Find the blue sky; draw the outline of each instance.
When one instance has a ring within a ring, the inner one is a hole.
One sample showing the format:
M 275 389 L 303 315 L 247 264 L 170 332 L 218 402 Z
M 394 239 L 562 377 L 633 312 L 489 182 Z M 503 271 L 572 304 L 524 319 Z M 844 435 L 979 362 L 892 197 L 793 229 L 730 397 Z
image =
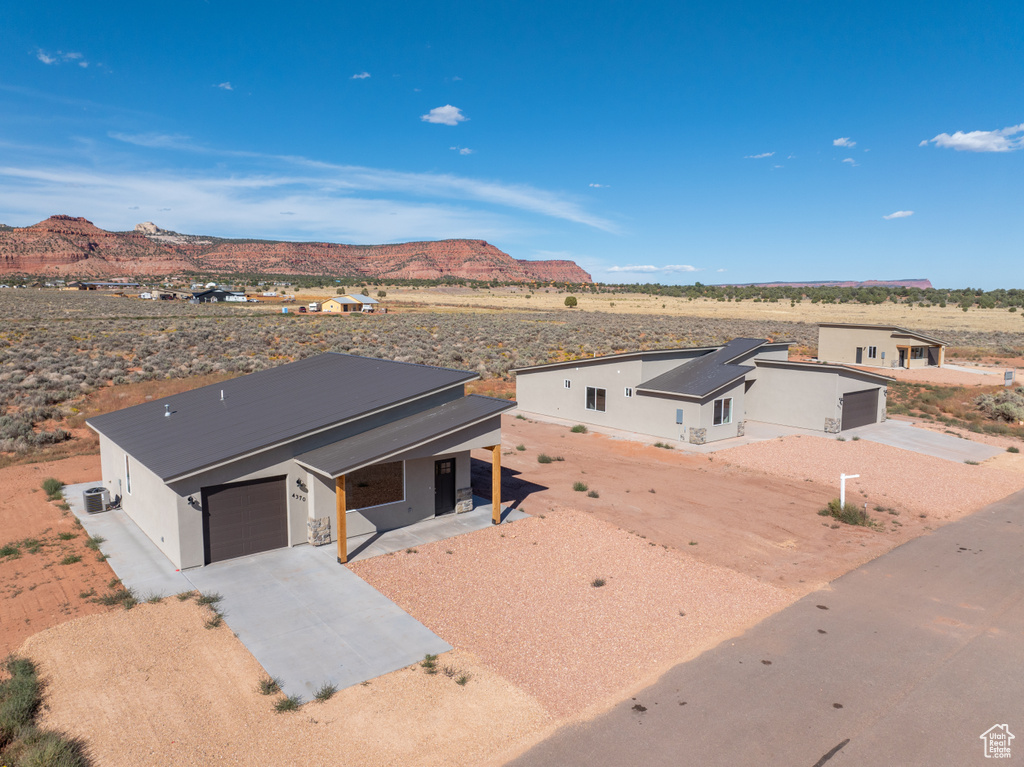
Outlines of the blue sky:
M 0 222 L 23 227 L 56 213 L 84 216 L 105 229 L 129 229 L 142 220 L 189 234 L 367 243 L 467 237 L 487 240 L 517 258 L 573 258 L 601 281 L 728 282 L 781 280 L 930 278 L 938 287 L 1024 287 L 1024 3 L 783 3 L 523 2 L 275 3 L 180 0 L 174 3 L 4 3 L 0 36 Z

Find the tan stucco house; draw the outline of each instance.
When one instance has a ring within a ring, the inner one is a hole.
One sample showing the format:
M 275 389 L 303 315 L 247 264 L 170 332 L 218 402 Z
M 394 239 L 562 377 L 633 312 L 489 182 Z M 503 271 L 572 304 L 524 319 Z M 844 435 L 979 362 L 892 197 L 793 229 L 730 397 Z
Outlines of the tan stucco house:
M 943 365 L 945 342 L 919 332 L 896 326 L 836 323 L 819 323 L 818 359 L 827 362 L 887 368 L 913 368 Z
M 744 435 L 747 419 L 835 433 L 885 419 L 885 396 L 888 377 L 839 365 L 792 361 L 788 359 L 788 344 L 759 339 L 737 338 L 722 346 L 630 352 L 516 369 L 516 397 L 521 411 L 565 419 L 574 422 L 633 432 L 655 438 L 703 444 Z
M 438 515 L 471 509 L 470 449 L 491 448 L 494 471 L 500 476 L 500 414 L 515 407 L 515 402 L 465 394 L 464 385 L 479 377 L 473 372 L 332 353 L 328 353 L 92 418 L 87 424 L 99 434 L 103 482 L 124 511 L 180 570 L 272 549 L 305 544 L 337 543 L 339 562 L 347 559 L 347 538 L 397 528 Z M 500 483 L 494 482 L 494 515 L 500 515 Z

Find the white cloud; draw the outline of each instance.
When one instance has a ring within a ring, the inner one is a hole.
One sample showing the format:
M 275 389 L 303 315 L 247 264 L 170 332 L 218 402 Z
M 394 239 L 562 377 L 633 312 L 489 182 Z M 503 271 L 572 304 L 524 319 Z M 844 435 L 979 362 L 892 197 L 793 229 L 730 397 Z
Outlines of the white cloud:
M 694 272 L 703 270 L 689 265 L 666 265 L 662 266 L 646 265 L 628 265 L 626 266 L 615 266 L 609 267 L 606 271 L 614 273 L 667 273 Z
M 429 113 L 421 116 L 421 120 L 428 123 L 454 126 L 469 119 L 463 115 L 461 109 L 450 105 L 443 106 L 431 109 Z
M 853 141 L 848 137 L 841 137 L 833 140 L 833 146 L 851 148 L 856 146 L 857 141 Z
M 134 134 L 111 132 L 110 138 L 139 147 L 206 155 L 217 161 L 203 164 L 204 170 L 182 170 L 184 162 L 145 172 L 136 183 L 128 169 L 141 167 L 133 155 L 108 155 L 101 166 L 94 166 L 96 147 L 90 148 L 87 164 L 58 166 L 31 163 L 32 147 L 25 147 L 19 167 L 0 168 L 0 209 L 42 219 L 56 211 L 76 211 L 87 201 L 89 211 L 102 209 L 115 221 L 131 204 L 155 212 L 172 192 L 178 197 L 167 200 L 183 217 L 177 230 L 206 233 L 255 231 L 274 236 L 272 220 L 280 221 L 279 211 L 296 211 L 289 229 L 297 236 L 319 238 L 317 227 L 349 242 L 399 241 L 402 237 L 429 238 L 506 236 L 537 225 L 519 214 L 526 213 L 572 222 L 607 232 L 618 232 L 616 224 L 589 211 L 573 196 L 530 186 L 450 174 L 420 173 L 329 163 L 303 157 L 214 149 L 191 143 L 185 135 L 152 133 Z M 390 233 L 384 216 L 392 214 L 407 222 Z M 213 213 L 234 206 L 240 208 L 219 225 Z M 365 224 L 355 219 L 364 214 L 370 217 Z M 479 224 L 474 232 L 474 216 Z
M 727 271 L 728 270 L 724 268 L 720 268 L 715 271 L 718 273 L 723 273 Z
M 611 185 L 596 183 L 589 183 L 589 187 L 594 188 L 607 188 Z
M 109 132 L 109 137 L 122 142 L 149 148 L 176 149 L 189 151 L 193 150 L 193 145 L 189 143 L 190 136 L 179 134 L 162 134 L 156 133 L 128 134 L 116 132 Z
M 774 151 L 753 155 L 745 156 L 744 159 L 761 159 L 773 156 L 775 153 Z
M 83 68 L 89 67 L 89 62 L 85 60 L 82 53 L 73 51 L 69 52 L 58 51 L 54 54 L 50 54 L 40 48 L 36 50 L 36 59 L 43 63 L 49 65 L 64 63 L 74 63 Z
M 890 214 L 882 216 L 884 220 L 889 220 L 909 217 L 914 214 L 914 211 L 904 210 L 899 210 Z
M 841 162 L 846 163 L 853 167 L 857 167 L 859 164 L 852 158 L 844 158 Z
M 215 87 L 225 90 L 230 91 L 235 90 L 229 80 L 216 85 Z
M 451 78 L 453 82 L 454 81 L 461 81 L 464 79 L 463 78 L 459 76 L 455 76 Z
M 456 146 L 452 146 L 449 150 L 455 151 L 464 156 L 474 154 L 476 150 L 464 147 Z
M 990 131 L 976 131 L 966 132 L 958 131 L 951 135 L 947 133 L 942 133 L 929 140 L 920 141 L 919 146 L 925 146 L 930 143 L 943 148 L 951 148 L 957 151 L 986 152 L 1006 152 L 1018 150 L 1024 148 L 1024 135 L 1018 136 L 1024 132 L 1024 123 L 1017 125 Z
M 357 80 L 361 80 L 370 78 L 371 74 L 366 71 L 356 74 L 352 75 L 350 79 Z

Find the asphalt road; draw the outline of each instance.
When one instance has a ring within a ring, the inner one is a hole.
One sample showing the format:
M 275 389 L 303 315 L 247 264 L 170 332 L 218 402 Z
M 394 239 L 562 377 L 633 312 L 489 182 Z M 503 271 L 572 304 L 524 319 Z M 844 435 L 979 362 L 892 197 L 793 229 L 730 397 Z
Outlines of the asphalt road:
M 736 638 L 667 673 L 658 682 L 592 722 L 564 728 L 510 764 L 518 766 L 735 765 L 829 767 L 840 765 L 927 765 L 1024 764 L 1024 495 L 1023 491 L 933 533 L 910 542 L 840 578 Z M 994 762 L 984 756 L 982 734 L 999 723 L 1018 737 L 1010 742 L 1011 757 Z

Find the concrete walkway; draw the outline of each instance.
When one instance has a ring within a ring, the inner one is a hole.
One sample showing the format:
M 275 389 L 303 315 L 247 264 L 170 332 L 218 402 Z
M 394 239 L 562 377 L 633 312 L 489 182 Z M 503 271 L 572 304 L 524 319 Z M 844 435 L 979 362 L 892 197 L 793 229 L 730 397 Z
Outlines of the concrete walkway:
M 168 596 L 192 590 L 223 596 L 218 604 L 227 623 L 268 674 L 279 679 L 285 692 L 309 699 L 322 684 L 331 683 L 343 688 L 413 664 L 428 654 L 446 653 L 450 646 L 336 560 L 336 547 L 299 545 L 180 572 L 121 509 L 91 515 L 85 512 L 81 493 L 99 481 L 64 487 L 65 498 L 89 535 L 105 538 L 100 547 L 118 578 L 142 599 L 152 595 Z M 491 505 L 483 504 L 465 514 L 440 517 L 349 544 L 354 559 L 368 558 L 491 526 Z M 502 519 L 507 522 L 529 516 L 520 511 L 506 510 Z
M 890 419 L 883 423 L 872 424 L 843 432 L 847 440 L 855 436 L 865 440 L 885 444 L 918 453 L 961 463 L 969 461 L 981 462 L 1005 451 L 1004 449 L 927 429 L 915 428 L 912 422 Z
M 1016 737 L 1007 764 L 1019 764 L 1024 753 L 1024 720 L 1021 716 L 1021 672 L 1024 665 L 1024 500 L 1023 491 L 902 546 L 853 571 L 733 639 L 667 672 L 660 680 L 592 721 L 566 727 L 510 764 L 518 767 L 643 765 L 650 767 L 765 765 L 898 765 L 902 767 L 988 764 L 980 737 L 995 725 L 1006 724 Z

